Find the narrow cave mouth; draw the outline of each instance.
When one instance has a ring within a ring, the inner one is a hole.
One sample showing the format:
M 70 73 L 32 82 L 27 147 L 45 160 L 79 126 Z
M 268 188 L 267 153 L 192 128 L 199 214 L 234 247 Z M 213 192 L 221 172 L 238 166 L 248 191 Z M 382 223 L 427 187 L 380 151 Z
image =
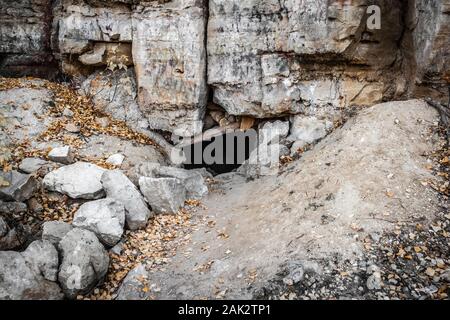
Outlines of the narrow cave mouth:
M 214 176 L 235 171 L 249 158 L 251 153 L 256 149 L 257 143 L 257 137 L 252 130 L 245 131 L 235 130 L 237 131 L 228 132 L 214 137 L 208 140 L 203 140 L 196 143 L 185 146 L 183 149 L 186 160 L 183 165 L 187 170 L 204 168 Z

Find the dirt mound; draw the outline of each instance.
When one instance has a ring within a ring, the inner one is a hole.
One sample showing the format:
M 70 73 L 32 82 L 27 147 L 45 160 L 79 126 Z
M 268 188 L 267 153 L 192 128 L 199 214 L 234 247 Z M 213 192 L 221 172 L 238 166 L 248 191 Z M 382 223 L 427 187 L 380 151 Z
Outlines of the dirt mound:
M 341 261 L 358 258 L 364 254 L 364 239 L 370 236 L 375 238 L 384 231 L 392 231 L 399 222 L 420 222 L 425 224 L 433 219 L 439 210 L 439 196 L 429 186 L 436 178 L 432 173 L 432 160 L 428 155 L 438 148 L 441 142 L 438 135 L 432 133 L 438 122 L 438 113 L 421 100 L 385 103 L 365 110 L 302 156 L 300 161 L 292 163 L 277 176 L 269 176 L 247 183 L 237 176 L 224 183 L 205 200 L 205 209 L 199 211 L 197 231 L 193 233 L 191 243 L 180 250 L 170 263 L 162 270 L 148 275 L 153 287 L 161 288 L 158 293 L 152 292 L 152 297 L 165 299 L 214 298 L 251 298 L 255 291 L 276 275 L 284 263 L 298 262 L 304 268 L 320 273 L 320 266 L 312 262 L 324 259 Z

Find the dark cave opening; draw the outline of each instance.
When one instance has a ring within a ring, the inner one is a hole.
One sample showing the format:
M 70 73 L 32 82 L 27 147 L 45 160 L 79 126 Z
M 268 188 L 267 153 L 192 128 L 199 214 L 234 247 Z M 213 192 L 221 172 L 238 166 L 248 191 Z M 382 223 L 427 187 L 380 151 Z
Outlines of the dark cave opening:
M 247 160 L 252 152 L 256 149 L 257 143 L 257 139 L 256 132 L 252 130 L 245 131 L 235 130 L 237 131 L 227 132 L 221 135 L 216 136 L 208 140 L 205 140 L 182 147 L 187 160 L 184 163 L 184 168 L 190 170 L 204 168 L 213 175 L 218 175 L 235 171 Z

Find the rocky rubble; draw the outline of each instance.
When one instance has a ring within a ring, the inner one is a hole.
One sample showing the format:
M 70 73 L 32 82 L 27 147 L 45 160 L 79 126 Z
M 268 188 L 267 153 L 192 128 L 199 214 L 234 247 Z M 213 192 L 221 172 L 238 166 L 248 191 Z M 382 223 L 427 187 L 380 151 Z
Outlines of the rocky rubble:
M 33 242 L 23 253 L 8 251 L 0 251 L 0 299 L 5 300 L 58 300 L 64 298 L 61 290 L 55 282 L 58 269 L 58 254 L 55 248 L 50 242 L 42 241 Z
M 360 107 L 413 94 L 435 96 L 445 88 L 444 78 L 449 75 L 448 0 L 418 3 L 379 1 L 383 14 L 382 29 L 370 29 L 366 22 L 368 1 L 252 1 L 239 2 L 216 0 L 129 1 L 41 0 L 10 3 L 0 8 L 0 75 L 17 75 L 55 71 L 71 77 L 71 86 L 35 79 L 0 79 L 0 276 L 0 299 L 79 299 L 102 292 L 102 297 L 112 298 L 123 279 L 117 299 L 142 299 L 175 296 L 249 297 L 248 285 L 264 285 L 261 292 L 252 291 L 254 297 L 285 298 L 340 298 L 345 297 L 448 298 L 448 263 L 443 246 L 448 235 L 448 222 L 442 217 L 429 226 L 418 226 L 418 211 L 431 218 L 438 201 L 428 186 L 444 194 L 449 186 L 429 182 L 431 159 L 425 163 L 421 157 L 439 138 L 427 131 L 436 120 L 419 100 L 367 109 L 326 140 L 326 136 L 343 121 L 350 106 Z M 214 179 L 203 171 L 166 166 L 177 137 L 220 137 L 229 129 L 245 131 L 257 128 L 259 142 L 239 171 Z M 215 185 L 211 197 L 219 197 L 219 202 L 210 202 L 220 230 L 209 216 L 198 216 L 200 236 L 175 264 L 162 267 L 177 250 L 166 243 L 185 244 L 192 238 L 183 229 L 191 217 L 187 210 L 196 207 L 209 210 L 199 202 L 209 193 L 207 182 Z M 297 260 L 297 254 L 320 256 L 339 247 L 347 255 L 361 253 L 358 240 L 362 238 L 368 257 L 325 270 L 325 277 L 315 268 Z M 413 216 L 414 224 L 397 226 L 393 235 L 378 236 L 374 232 Z M 282 265 L 284 269 L 267 288 L 257 277 L 271 275 Z M 246 185 L 241 175 L 262 180 Z M 343 277 L 330 285 L 329 275 Z M 321 143 L 309 153 L 307 148 L 323 139 Z M 281 259 L 289 256 L 291 262 L 283 266 Z M 301 156 L 300 167 L 290 163 Z M 32 65 L 40 65 L 35 71 L 23 68 Z M 218 279 L 211 294 L 211 279 Z M 250 241 L 252 252 L 245 251 Z

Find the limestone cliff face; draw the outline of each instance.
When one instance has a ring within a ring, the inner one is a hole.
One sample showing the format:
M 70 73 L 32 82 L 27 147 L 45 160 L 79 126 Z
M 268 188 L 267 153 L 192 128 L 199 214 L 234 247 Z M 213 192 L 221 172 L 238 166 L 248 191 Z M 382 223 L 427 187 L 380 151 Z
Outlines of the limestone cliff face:
M 370 105 L 385 100 L 405 97 L 423 87 L 438 90 L 442 87 L 444 77 L 450 75 L 450 0 L 380 0 L 376 1 L 362 0 L 343 1 L 323 0 L 172 0 L 147 1 L 141 0 L 28 0 L 16 1 L 0 0 L 0 75 L 53 75 L 52 61 L 56 62 L 60 72 L 79 79 L 84 79 L 108 67 L 114 70 L 124 68 L 134 69 L 136 84 L 136 101 L 150 128 L 176 132 L 182 136 L 197 135 L 202 129 L 202 121 L 209 96 L 230 115 L 264 118 L 300 114 L 331 120 L 339 115 L 341 109 L 351 105 Z M 381 29 L 369 29 L 367 21 L 371 14 L 367 9 L 374 3 L 381 9 Z
M 16 1 L 0 0 L 0 74 L 8 76 L 20 75 L 24 75 L 32 73 L 36 75 L 43 76 L 47 75 L 51 69 L 54 60 L 52 54 L 50 37 L 52 25 L 52 3 L 48 0 L 24 0 Z

